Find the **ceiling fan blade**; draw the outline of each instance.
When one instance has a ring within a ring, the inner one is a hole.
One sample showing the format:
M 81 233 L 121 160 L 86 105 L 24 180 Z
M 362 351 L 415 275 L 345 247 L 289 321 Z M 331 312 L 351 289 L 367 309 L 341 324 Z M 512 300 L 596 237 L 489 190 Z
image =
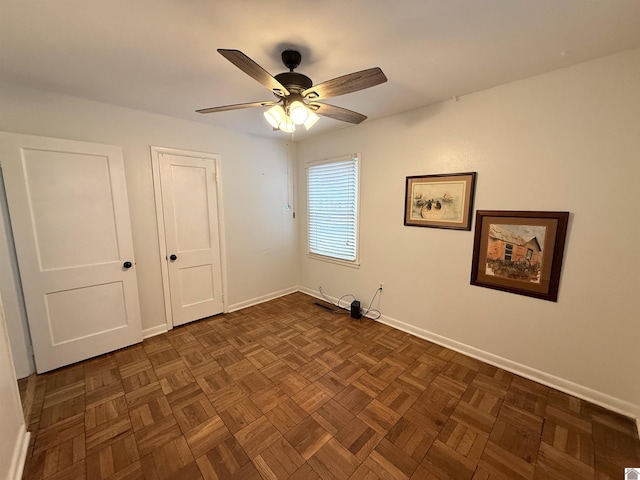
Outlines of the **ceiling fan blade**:
M 261 102 L 255 102 L 238 104 L 207 108 L 196 110 L 197 113 L 205 114 L 226 111 L 233 110 L 263 106 L 271 106 L 276 104 L 278 102 L 268 101 Z
M 289 95 L 289 91 L 277 80 L 263 68 L 239 50 L 227 49 L 218 49 L 217 51 L 223 56 L 237 67 L 257 81 L 269 89 L 275 94 L 279 96 L 285 96 Z
M 310 103 L 309 105 L 316 114 L 335 119 L 341 121 L 356 124 L 360 123 L 367 119 L 367 116 L 361 114 L 344 108 L 322 103 Z
M 310 100 L 329 98 L 354 92 L 375 86 L 388 80 L 380 68 L 376 67 L 369 69 L 345 75 L 316 85 L 302 92 L 302 96 Z

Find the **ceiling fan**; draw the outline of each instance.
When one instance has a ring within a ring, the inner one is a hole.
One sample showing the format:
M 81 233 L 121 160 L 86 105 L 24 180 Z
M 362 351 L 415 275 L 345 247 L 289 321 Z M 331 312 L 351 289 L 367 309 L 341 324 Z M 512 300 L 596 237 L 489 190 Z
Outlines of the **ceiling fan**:
M 246 103 L 200 109 L 195 111 L 202 114 L 262 106 L 271 108 L 263 114 L 272 127 L 289 133 L 294 131 L 296 125 L 304 125 L 308 130 L 318 119 L 319 115 L 354 124 L 358 124 L 365 120 L 366 116 L 350 110 L 317 101 L 362 90 L 386 82 L 387 78 L 380 68 L 376 67 L 345 75 L 314 85 L 309 77 L 294 71 L 301 62 L 301 54 L 295 50 L 284 50 L 281 55 L 282 62 L 290 70 L 273 76 L 241 51 L 230 49 L 218 49 L 217 51 L 238 68 L 273 92 L 278 100 Z

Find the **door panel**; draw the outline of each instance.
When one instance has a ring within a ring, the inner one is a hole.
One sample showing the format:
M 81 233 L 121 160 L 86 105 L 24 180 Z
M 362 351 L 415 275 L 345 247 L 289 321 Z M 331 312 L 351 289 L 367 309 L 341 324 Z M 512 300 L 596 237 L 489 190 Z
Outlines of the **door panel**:
M 208 187 L 207 182 L 207 175 L 212 173 L 207 171 L 206 165 L 188 166 L 172 164 L 170 168 L 170 179 L 167 181 L 173 183 L 169 188 L 173 193 L 173 211 L 175 219 L 176 246 L 179 252 L 198 251 L 203 251 L 211 248 L 211 236 Z M 169 161 L 176 161 L 173 156 Z
M 183 305 L 188 306 L 207 301 L 214 300 L 214 286 L 213 273 L 211 265 L 200 265 L 192 267 L 179 269 L 181 291 L 182 295 Z
M 142 340 L 136 276 L 122 154 L 118 147 L 22 135 L 1 133 L 0 138 L 0 158 L 5 176 L 8 202 L 37 369 L 40 373 L 124 347 Z M 122 265 L 127 261 L 133 263 L 130 269 Z
M 210 159 L 160 153 L 159 160 L 161 192 L 167 254 L 169 285 L 173 325 L 177 326 L 194 320 L 214 315 L 223 312 L 221 260 L 218 221 L 216 170 L 215 160 Z M 176 259 L 172 260 L 170 255 L 175 255 Z
M 113 195 L 109 170 L 109 158 L 102 155 L 87 155 L 45 151 L 23 148 L 22 152 L 31 216 L 33 220 L 38 256 L 42 270 L 64 269 L 73 267 L 118 261 L 119 255 L 113 207 Z
M 45 294 L 45 299 L 48 316 L 48 325 L 51 331 L 52 344 L 55 346 L 124 327 L 128 324 L 127 320 L 122 282 L 114 282 L 107 284 L 90 286 L 54 292 Z

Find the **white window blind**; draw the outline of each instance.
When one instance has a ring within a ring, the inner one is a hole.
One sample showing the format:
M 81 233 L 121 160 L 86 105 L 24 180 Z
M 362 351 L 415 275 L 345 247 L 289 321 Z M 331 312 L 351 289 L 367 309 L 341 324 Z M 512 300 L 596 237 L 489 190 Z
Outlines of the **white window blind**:
M 331 161 L 314 164 L 307 167 L 308 198 L 308 231 L 309 253 L 352 262 L 357 261 L 358 209 L 358 156 L 354 156 Z

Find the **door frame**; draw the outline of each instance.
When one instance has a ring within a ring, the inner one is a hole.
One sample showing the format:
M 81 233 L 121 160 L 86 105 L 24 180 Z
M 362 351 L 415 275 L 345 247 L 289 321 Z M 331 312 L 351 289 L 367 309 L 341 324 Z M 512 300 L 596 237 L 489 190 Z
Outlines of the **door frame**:
M 15 369 L 16 377 L 21 380 L 36 372 L 34 355 L 23 292 L 12 228 L 10 221 L 8 204 L 2 171 L 2 158 L 0 158 L 0 292 L 4 306 L 5 317 Z
M 167 330 L 173 330 L 173 316 L 170 291 L 168 266 L 166 261 L 168 254 L 166 247 L 166 236 L 162 198 L 162 191 L 160 177 L 160 155 L 165 154 L 210 160 L 214 161 L 216 175 L 215 176 L 217 209 L 218 217 L 218 232 L 220 248 L 222 287 L 223 313 L 228 313 L 226 249 L 224 223 L 224 214 L 220 171 L 221 157 L 217 154 L 156 146 L 151 146 L 151 154 L 154 194 L 160 256 L 166 322 Z

